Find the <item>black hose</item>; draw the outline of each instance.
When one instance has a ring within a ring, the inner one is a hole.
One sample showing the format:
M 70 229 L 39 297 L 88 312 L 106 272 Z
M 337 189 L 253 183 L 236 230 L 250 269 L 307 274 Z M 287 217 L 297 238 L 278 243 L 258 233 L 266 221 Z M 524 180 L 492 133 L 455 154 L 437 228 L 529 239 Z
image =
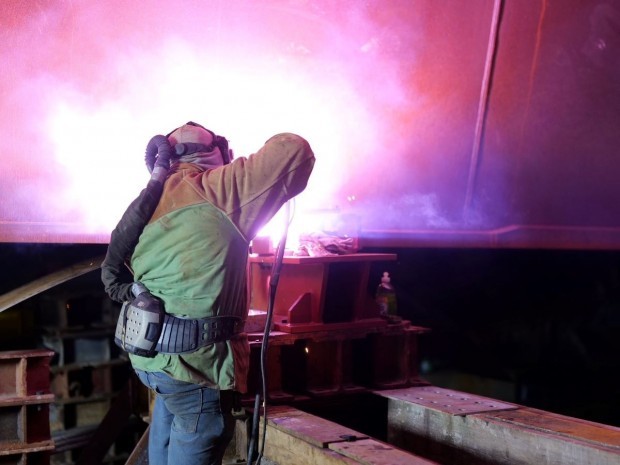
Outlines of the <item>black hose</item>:
M 131 286 L 133 282 L 133 277 L 129 276 L 125 268 L 125 261 L 130 257 L 138 242 L 140 235 L 152 216 L 160 200 L 163 190 L 163 186 L 169 167 L 170 158 L 173 152 L 170 144 L 165 136 L 157 135 L 150 140 L 147 146 L 145 160 L 152 175 L 145 189 L 141 191 L 139 195 L 127 208 L 116 227 L 112 232 L 110 241 L 105 258 L 101 266 L 101 277 L 106 292 L 111 299 L 117 302 L 123 302 L 132 299 Z
M 155 166 L 159 166 L 165 169 L 169 169 L 169 163 L 174 151 L 169 142 L 166 136 L 161 135 L 153 136 L 147 145 L 145 155 L 145 162 L 150 173 L 152 173 Z
M 149 182 L 149 184 L 129 206 L 116 227 L 112 232 L 110 241 L 105 258 L 101 266 L 101 277 L 106 292 L 111 299 L 117 302 L 123 302 L 132 299 L 131 286 L 134 279 L 125 272 L 125 262 L 131 255 L 145 226 L 150 219 L 160 199 L 163 187 L 160 183 Z

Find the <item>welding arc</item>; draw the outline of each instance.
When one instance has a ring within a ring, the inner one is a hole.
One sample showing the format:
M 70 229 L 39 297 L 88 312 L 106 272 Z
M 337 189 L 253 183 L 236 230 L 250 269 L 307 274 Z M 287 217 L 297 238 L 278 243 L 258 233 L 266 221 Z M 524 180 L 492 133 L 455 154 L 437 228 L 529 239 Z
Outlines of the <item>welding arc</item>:
M 265 327 L 261 347 L 260 367 L 261 377 L 261 387 L 256 395 L 254 407 L 251 435 L 248 447 L 248 465 L 254 464 L 260 465 L 265 447 L 267 423 L 267 375 L 266 362 L 270 330 L 273 317 L 275 298 L 280 275 L 288 232 L 288 226 L 290 222 L 290 199 L 285 205 L 285 225 L 283 234 L 278 244 L 270 276 L 269 287 L 269 299 Z M 258 451 L 255 463 L 252 458 L 254 453 L 255 443 L 258 438 L 258 427 L 260 415 L 260 404 L 261 392 L 263 399 L 263 425 L 260 449 Z

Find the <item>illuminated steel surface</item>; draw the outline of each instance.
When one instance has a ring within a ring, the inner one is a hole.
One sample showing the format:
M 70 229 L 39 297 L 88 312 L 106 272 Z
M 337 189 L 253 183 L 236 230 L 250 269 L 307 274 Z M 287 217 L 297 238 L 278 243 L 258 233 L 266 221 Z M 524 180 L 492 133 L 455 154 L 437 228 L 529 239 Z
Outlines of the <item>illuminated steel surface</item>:
M 149 138 L 193 119 L 229 138 L 237 156 L 253 153 L 273 132 L 299 132 L 311 142 L 318 160 L 308 188 L 297 201 L 295 221 L 303 221 L 305 211 L 334 211 L 355 215 L 362 245 L 583 248 L 620 249 L 620 165 L 617 161 L 620 142 L 620 6 L 615 3 L 573 0 L 558 2 L 508 2 L 498 1 L 438 2 L 430 0 L 312 1 L 284 0 L 257 2 L 249 0 L 58 2 L 5 0 L 0 5 L 1 64 L 0 135 L 3 167 L 0 171 L 0 242 L 105 243 L 123 210 L 149 179 L 142 157 Z

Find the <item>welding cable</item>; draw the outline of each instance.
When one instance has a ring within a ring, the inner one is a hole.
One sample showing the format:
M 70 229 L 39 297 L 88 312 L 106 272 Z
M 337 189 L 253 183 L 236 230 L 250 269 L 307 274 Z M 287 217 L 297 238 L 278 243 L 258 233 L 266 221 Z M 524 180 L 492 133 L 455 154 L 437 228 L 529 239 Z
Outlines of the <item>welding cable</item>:
M 279 281 L 288 233 L 288 228 L 291 221 L 291 209 L 290 207 L 291 199 L 285 205 L 285 224 L 284 231 L 277 247 L 269 281 L 269 299 L 264 332 L 261 347 L 260 368 L 262 385 L 257 394 L 255 400 L 251 433 L 248 449 L 248 465 L 253 463 L 260 465 L 264 451 L 266 438 L 267 420 L 267 376 L 266 361 L 271 324 L 272 324 L 276 293 Z M 255 446 L 255 442 L 258 436 L 258 427 L 260 415 L 260 402 L 261 392 L 263 399 L 263 424 L 261 442 L 260 448 L 255 462 L 251 461 Z
M 260 392 L 257 392 L 255 397 L 254 408 L 250 433 L 250 437 L 247 454 L 248 460 L 247 464 L 251 465 L 253 459 L 252 458 L 255 447 L 255 444 L 258 432 L 258 426 L 259 416 L 257 413 L 260 409 L 260 401 L 261 397 Z
M 167 137 L 162 135 L 153 136 L 148 143 L 145 153 L 145 163 L 149 171 L 152 175 L 156 167 L 160 167 L 166 170 L 169 168 L 171 158 L 174 152 L 174 151 Z

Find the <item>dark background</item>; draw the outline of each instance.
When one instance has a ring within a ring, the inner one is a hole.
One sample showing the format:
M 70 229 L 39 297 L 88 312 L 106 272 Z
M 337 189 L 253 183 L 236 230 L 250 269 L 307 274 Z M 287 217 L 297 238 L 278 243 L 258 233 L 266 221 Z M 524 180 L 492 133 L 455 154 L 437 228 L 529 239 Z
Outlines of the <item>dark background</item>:
M 450 249 L 393 249 L 398 255 L 398 262 L 374 266 L 369 291 L 378 283 L 383 269 L 389 271 L 397 291 L 400 314 L 414 324 L 431 328 L 431 333 L 421 336 L 420 356 L 422 376 L 440 386 L 451 387 L 529 406 L 608 424 L 620 425 L 620 407 L 617 401 L 620 390 L 620 337 L 620 253 L 605 251 Z
M 432 249 L 398 248 L 394 249 L 367 249 L 363 252 L 392 252 L 398 255 L 397 262 L 373 263 L 367 291 L 372 295 L 383 271 L 389 271 L 397 291 L 400 315 L 414 324 L 430 328 L 430 333 L 420 336 L 420 366 L 422 377 L 436 385 L 465 391 L 620 427 L 620 406 L 617 401 L 620 390 L 620 252 L 612 251 L 477 249 Z M 9 291 L 32 280 L 82 260 L 105 255 L 105 245 L 0 244 L 0 257 L 2 261 L 0 294 Z M 37 342 L 32 323 L 22 310 L 28 308 L 28 301 L 0 314 L 1 349 L 28 347 Z M 96 270 L 84 277 L 97 289 L 99 274 Z

